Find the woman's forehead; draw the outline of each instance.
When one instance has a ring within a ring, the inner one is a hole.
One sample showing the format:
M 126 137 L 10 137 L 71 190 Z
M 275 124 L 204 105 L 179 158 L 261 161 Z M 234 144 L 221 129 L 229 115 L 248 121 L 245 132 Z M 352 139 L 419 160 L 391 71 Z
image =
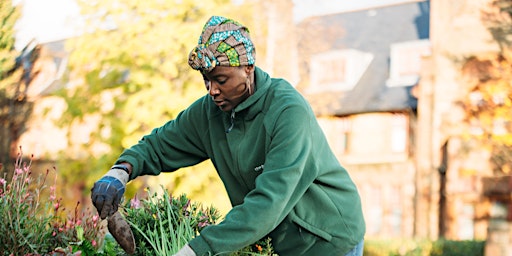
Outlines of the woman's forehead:
M 236 74 L 237 69 L 241 68 L 240 67 L 226 66 L 216 66 L 214 69 L 209 72 L 207 72 L 203 73 L 203 75 L 211 77 L 215 76 L 224 75 L 228 76 L 231 75 Z

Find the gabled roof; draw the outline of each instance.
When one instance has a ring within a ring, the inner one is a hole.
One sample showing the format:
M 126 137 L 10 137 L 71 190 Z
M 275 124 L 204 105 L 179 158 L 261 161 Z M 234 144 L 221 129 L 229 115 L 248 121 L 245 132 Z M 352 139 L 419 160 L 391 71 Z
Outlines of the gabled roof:
M 310 101 L 313 108 L 318 115 L 346 115 L 369 112 L 400 111 L 411 109 L 415 110 L 417 106 L 417 100 L 411 93 L 414 83 L 408 86 L 392 87 L 386 86 L 386 82 L 389 78 L 390 62 L 390 46 L 395 43 L 424 39 L 429 39 L 429 19 L 430 5 L 429 1 L 421 1 L 352 12 L 335 14 L 308 19 L 303 22 L 314 22 L 323 26 L 334 26 L 344 31 L 343 36 L 336 39 L 332 45 L 332 49 L 354 49 L 372 54 L 373 58 L 367 69 L 352 90 L 341 92 L 305 93 L 306 98 Z
M 31 70 L 25 70 L 26 75 L 28 76 L 26 80 L 30 83 L 27 94 L 28 94 L 29 98 L 34 99 L 38 97 L 47 95 L 63 87 L 64 83 L 62 79 L 67 67 L 68 53 L 65 49 L 65 39 L 56 41 L 38 44 L 34 47 L 29 48 L 28 46 L 24 48 L 19 58 L 20 60 L 24 62 L 24 67 L 31 67 Z M 33 55 L 34 48 L 38 50 L 37 56 L 30 58 L 24 58 L 22 57 L 28 54 Z

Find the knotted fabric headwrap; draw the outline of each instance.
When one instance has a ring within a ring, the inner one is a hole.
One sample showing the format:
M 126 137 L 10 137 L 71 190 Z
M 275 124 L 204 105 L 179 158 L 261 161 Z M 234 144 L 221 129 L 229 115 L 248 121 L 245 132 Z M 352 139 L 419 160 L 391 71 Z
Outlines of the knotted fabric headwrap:
M 219 16 L 212 16 L 204 26 L 198 41 L 198 45 L 190 52 L 188 62 L 193 69 L 203 72 L 210 72 L 216 66 L 231 66 L 254 65 L 255 61 L 255 49 L 249 35 L 249 31 L 245 26 L 234 20 Z

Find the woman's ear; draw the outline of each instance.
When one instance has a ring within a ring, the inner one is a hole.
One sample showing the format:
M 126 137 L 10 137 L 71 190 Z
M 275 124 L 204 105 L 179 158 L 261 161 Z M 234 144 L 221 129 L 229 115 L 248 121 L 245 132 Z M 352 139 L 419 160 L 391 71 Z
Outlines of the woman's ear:
M 245 71 L 247 74 L 248 75 L 252 72 L 254 71 L 254 65 L 249 65 L 245 66 Z

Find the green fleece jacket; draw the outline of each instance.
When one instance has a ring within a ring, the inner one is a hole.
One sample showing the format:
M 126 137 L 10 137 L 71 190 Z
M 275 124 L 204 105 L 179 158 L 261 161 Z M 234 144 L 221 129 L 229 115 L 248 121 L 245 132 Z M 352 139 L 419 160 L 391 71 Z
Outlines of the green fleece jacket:
M 211 160 L 224 184 L 233 207 L 220 223 L 204 228 L 199 236 L 190 241 L 190 245 L 197 255 L 211 255 L 237 250 L 267 236 L 271 237 L 274 248 L 280 256 L 292 255 L 331 255 L 334 251 L 346 253 L 364 238 L 365 227 L 359 194 L 347 171 L 341 166 L 331 150 L 311 108 L 305 99 L 286 80 L 270 78 L 268 74 L 256 67 L 255 71 L 256 87 L 254 94 L 241 103 L 230 113 L 222 112 L 207 95 L 197 100 L 174 119 L 143 137 L 139 143 L 124 151 L 117 162 L 128 162 L 134 167 L 130 179 L 142 175 L 157 175 L 162 172 L 171 172 L 180 168 L 197 164 L 207 159 Z M 312 241 L 320 241 L 330 245 L 307 248 L 303 248 L 303 238 Z

